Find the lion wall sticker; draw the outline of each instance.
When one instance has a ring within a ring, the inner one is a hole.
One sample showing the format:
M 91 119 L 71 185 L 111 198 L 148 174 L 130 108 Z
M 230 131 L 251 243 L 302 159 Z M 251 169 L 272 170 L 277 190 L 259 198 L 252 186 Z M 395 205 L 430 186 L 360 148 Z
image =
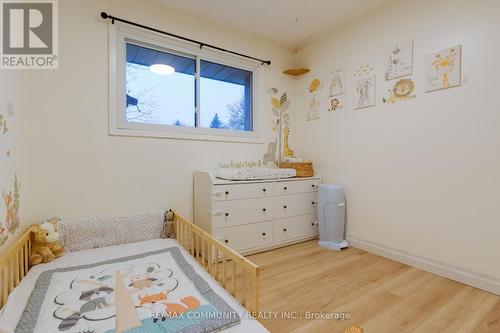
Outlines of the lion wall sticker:
M 381 102 L 392 104 L 402 101 L 410 100 L 415 98 L 415 82 L 411 79 L 401 79 L 395 83 L 393 87 L 389 91 L 389 95 L 387 98 L 383 98 Z

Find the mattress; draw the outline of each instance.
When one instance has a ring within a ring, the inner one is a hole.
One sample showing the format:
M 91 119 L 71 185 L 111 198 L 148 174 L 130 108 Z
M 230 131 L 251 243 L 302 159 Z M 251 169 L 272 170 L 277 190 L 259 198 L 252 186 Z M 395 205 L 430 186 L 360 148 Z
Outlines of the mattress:
M 217 170 L 216 177 L 219 178 L 229 180 L 267 180 L 287 178 L 291 178 L 296 176 L 296 170 L 288 168 L 220 168 Z
M 259 322 L 252 318 L 248 312 L 202 268 L 193 257 L 188 254 L 175 240 L 169 239 L 156 239 L 140 242 L 75 252 L 69 252 L 50 263 L 36 266 L 33 267 L 17 288 L 15 288 L 9 297 L 0 317 L 0 325 L 8 326 L 14 330 L 20 321 L 22 322 L 27 314 L 23 314 L 25 307 L 29 313 L 30 309 L 26 307 L 36 284 L 39 286 L 39 277 L 56 269 L 61 271 L 65 271 L 70 267 L 80 266 L 96 264 L 102 262 L 110 262 L 126 257 L 142 256 L 146 253 L 160 253 L 168 249 L 173 248 L 208 285 L 211 289 L 233 309 L 241 318 L 240 322 L 232 326 L 224 328 L 222 332 L 232 333 L 255 332 L 268 332 Z M 65 331 L 69 333 L 75 333 L 70 329 Z

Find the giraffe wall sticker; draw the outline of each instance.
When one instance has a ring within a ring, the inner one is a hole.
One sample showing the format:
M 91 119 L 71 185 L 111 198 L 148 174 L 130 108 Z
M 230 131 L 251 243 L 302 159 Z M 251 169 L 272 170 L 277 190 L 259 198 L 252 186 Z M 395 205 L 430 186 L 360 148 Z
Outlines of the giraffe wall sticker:
M 461 86 L 461 44 L 441 51 L 435 52 L 426 56 L 426 78 L 425 82 L 426 86 L 426 92 Z
M 264 157 L 265 163 L 268 160 L 278 152 L 278 165 L 282 162 L 284 158 L 291 157 L 296 157 L 289 145 L 290 121 L 290 115 L 289 111 L 290 101 L 286 92 L 279 94 L 277 89 L 271 97 L 272 112 L 274 116 L 272 122 L 272 129 L 275 135 L 275 141 L 269 144 L 268 151 Z

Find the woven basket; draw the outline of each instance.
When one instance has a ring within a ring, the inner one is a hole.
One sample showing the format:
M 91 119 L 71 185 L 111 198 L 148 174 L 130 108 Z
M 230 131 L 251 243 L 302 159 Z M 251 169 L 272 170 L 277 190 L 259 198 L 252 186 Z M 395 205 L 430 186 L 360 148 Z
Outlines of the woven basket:
M 313 166 L 312 162 L 295 162 L 291 163 L 283 162 L 279 164 L 280 168 L 290 168 L 295 169 L 297 173 L 297 177 L 311 177 L 314 175 Z

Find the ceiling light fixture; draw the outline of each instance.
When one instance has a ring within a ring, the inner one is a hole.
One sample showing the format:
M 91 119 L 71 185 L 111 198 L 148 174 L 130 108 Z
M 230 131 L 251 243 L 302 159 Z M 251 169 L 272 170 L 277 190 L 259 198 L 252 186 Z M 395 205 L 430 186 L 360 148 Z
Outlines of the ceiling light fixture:
M 163 75 L 167 75 L 172 74 L 175 72 L 175 68 L 171 66 L 164 64 L 154 64 L 150 66 L 150 71 L 156 74 Z

